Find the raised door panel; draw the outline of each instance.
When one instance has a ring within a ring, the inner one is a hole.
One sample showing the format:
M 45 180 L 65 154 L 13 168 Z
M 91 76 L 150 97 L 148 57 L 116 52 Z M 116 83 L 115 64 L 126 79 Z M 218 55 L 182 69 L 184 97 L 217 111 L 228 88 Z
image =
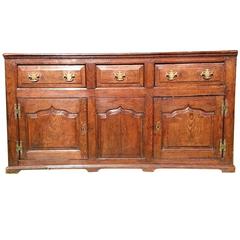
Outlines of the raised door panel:
M 221 158 L 221 153 L 219 150 L 219 144 L 222 138 L 223 126 L 223 117 L 221 111 L 221 107 L 224 100 L 222 96 L 213 96 L 209 97 L 187 97 L 165 98 L 156 98 L 154 102 L 154 119 L 155 123 L 154 146 L 154 155 L 155 159 L 165 159 L 174 158 L 179 160 L 188 158 L 193 159 L 213 158 L 216 159 Z
M 144 149 L 145 115 L 145 106 L 144 99 L 140 98 L 134 98 L 130 99 L 122 98 L 98 98 L 96 103 L 97 111 L 97 146 L 98 158 L 144 158 Z
M 87 119 L 86 106 L 87 100 L 84 98 L 80 99 L 76 98 L 70 99 L 26 99 L 20 98 L 19 101 L 21 108 L 21 116 L 19 120 L 19 124 L 20 134 L 19 138 L 23 146 L 23 151 L 20 156 L 20 160 L 50 160 L 83 159 L 87 159 Z

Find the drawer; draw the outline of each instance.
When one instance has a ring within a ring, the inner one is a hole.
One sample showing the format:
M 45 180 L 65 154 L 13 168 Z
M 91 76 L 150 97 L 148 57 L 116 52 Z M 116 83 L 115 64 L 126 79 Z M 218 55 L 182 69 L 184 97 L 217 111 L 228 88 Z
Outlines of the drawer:
M 85 65 L 18 65 L 18 86 L 21 87 L 86 87 L 85 80 Z
M 219 82 L 224 80 L 224 64 L 222 63 L 193 63 L 191 64 L 156 64 L 155 67 L 155 86 L 157 86 L 161 84 L 162 83 L 166 83 L 189 82 Z
M 143 65 L 97 65 L 97 86 L 100 87 L 132 87 L 130 86 L 137 87 L 142 87 L 143 85 Z

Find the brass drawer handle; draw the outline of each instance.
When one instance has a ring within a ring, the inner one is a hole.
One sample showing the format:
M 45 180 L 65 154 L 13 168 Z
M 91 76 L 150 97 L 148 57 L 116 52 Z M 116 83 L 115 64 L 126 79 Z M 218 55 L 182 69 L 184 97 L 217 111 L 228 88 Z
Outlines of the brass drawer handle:
M 201 77 L 202 77 L 206 80 L 207 80 L 211 79 L 213 75 L 213 71 L 209 70 L 210 69 L 206 69 L 201 73 Z
M 68 72 L 63 74 L 65 75 L 63 76 L 66 82 L 72 82 L 75 78 L 75 74 L 71 73 L 72 72 Z
M 40 74 L 36 72 L 32 72 L 34 73 L 29 73 L 28 75 L 28 79 L 32 82 L 38 82 L 40 78 Z
M 173 71 L 174 70 L 170 70 L 170 71 L 165 74 L 167 75 L 165 75 L 167 79 L 171 81 L 175 79 L 173 78 L 176 78 L 178 75 L 178 73 Z
M 116 80 L 119 81 L 123 81 L 126 76 L 126 73 L 119 71 L 114 73 L 113 73 Z

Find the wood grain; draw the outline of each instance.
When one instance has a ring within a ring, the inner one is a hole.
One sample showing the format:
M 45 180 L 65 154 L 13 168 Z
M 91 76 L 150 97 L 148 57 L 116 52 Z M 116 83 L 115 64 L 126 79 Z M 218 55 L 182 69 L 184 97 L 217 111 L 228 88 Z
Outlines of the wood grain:
M 173 84 L 171 83 L 193 82 L 213 82 L 220 83 L 224 81 L 224 63 L 193 63 L 189 64 L 159 64 L 155 65 L 155 85 L 159 87 L 161 83 L 166 83 Z M 207 68 L 213 75 L 209 78 L 211 79 L 204 79 L 201 73 L 205 71 Z M 166 74 L 171 71 L 176 72 L 177 75 L 173 80 L 169 80 L 166 76 Z
M 217 158 L 221 161 L 222 156 L 219 150 L 219 142 L 223 138 L 222 134 L 223 130 L 223 117 L 221 112 L 221 108 L 224 98 L 220 96 L 215 97 L 180 97 L 172 99 L 173 98 L 163 98 L 155 99 L 155 124 L 160 123 L 160 129 L 155 132 L 156 139 L 155 140 L 155 158 L 161 160 L 161 158 L 175 158 L 179 159 L 192 158 Z
M 20 154 L 20 160 L 23 161 L 28 160 L 43 159 L 47 160 L 52 159 L 59 159 L 60 161 L 66 159 L 82 159 L 87 158 L 87 122 L 86 117 L 87 113 L 86 106 L 86 99 L 77 98 L 67 99 L 41 99 L 33 98 L 35 99 L 19 98 L 19 102 L 21 105 L 21 117 L 19 120 L 19 128 L 20 134 L 19 138 L 22 142 L 23 148 L 22 154 Z
M 21 87 L 38 87 L 36 88 L 43 87 L 47 87 L 45 88 L 54 87 L 85 87 L 86 85 L 85 72 L 85 66 L 83 65 L 29 65 L 31 66 L 25 65 L 19 65 L 18 68 L 18 86 Z M 39 78 L 36 82 L 32 81 L 29 79 L 29 75 L 34 74 L 38 74 Z M 68 74 L 67 73 L 73 74 L 74 78 L 73 79 L 68 81 L 64 78 L 64 74 Z
M 144 85 L 143 66 L 144 65 L 97 65 L 96 68 L 96 74 L 97 86 L 100 87 L 137 87 L 141 87 Z M 118 73 L 124 74 L 124 77 L 120 80 L 114 76 Z

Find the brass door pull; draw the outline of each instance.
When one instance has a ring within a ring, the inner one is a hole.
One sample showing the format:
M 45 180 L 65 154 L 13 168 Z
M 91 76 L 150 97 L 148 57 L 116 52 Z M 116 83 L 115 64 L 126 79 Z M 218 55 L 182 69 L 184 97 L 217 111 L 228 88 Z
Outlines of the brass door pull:
M 70 72 L 68 72 L 63 74 L 65 75 L 63 76 L 66 82 L 72 82 L 74 80 L 75 76 L 76 75 Z
M 173 81 L 175 77 L 176 78 L 178 75 L 178 73 L 173 71 L 174 70 L 170 70 L 170 71 L 165 74 L 167 75 L 165 75 L 167 79 L 171 81 L 172 79 Z
M 206 69 L 201 73 L 201 77 L 202 77 L 206 80 L 207 80 L 211 79 L 213 75 L 213 71 L 209 70 L 210 69 Z
M 81 134 L 81 135 L 85 135 L 87 131 L 87 124 L 85 123 L 81 123 L 81 128 L 80 126 Z
M 40 78 L 40 74 L 36 72 L 32 72 L 34 73 L 29 73 L 28 75 L 28 79 L 32 82 L 38 82 Z
M 123 81 L 125 79 L 126 75 L 124 72 L 119 71 L 114 73 L 113 73 L 116 80 L 119 81 Z
M 160 121 L 159 121 L 157 122 L 156 122 L 155 126 L 155 130 L 158 131 L 160 130 Z

